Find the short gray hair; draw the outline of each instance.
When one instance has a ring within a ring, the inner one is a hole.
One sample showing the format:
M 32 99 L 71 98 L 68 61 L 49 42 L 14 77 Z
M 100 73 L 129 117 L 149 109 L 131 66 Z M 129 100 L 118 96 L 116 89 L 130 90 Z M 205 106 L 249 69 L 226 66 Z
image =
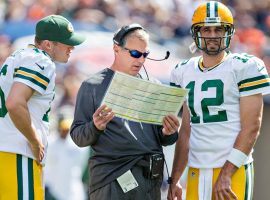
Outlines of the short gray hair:
M 122 41 L 123 41 L 122 44 L 122 46 L 125 46 L 126 44 L 127 39 L 132 38 L 132 37 L 140 39 L 140 40 L 145 42 L 148 43 L 149 39 L 149 34 L 143 29 L 137 29 L 135 30 L 130 32 L 126 35 L 124 37 Z

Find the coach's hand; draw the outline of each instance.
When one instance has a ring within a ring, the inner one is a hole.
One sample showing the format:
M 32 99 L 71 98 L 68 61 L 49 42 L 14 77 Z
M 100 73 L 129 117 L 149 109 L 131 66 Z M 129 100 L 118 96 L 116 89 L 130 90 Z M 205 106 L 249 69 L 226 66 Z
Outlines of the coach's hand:
M 106 127 L 110 120 L 111 121 L 113 119 L 114 115 L 114 113 L 113 113 L 111 108 L 109 108 L 105 105 L 101 105 L 103 106 L 99 107 L 93 115 L 93 120 L 94 124 L 98 130 L 105 130 Z
M 171 114 L 168 115 L 163 118 L 163 127 L 162 131 L 164 135 L 170 135 L 174 133 L 178 130 L 179 125 L 179 121 L 177 117 Z

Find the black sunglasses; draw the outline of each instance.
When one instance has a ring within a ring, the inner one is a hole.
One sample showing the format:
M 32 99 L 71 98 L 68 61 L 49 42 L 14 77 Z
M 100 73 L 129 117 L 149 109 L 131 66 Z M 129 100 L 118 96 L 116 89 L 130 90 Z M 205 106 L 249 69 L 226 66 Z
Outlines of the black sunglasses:
M 135 50 L 132 50 L 125 47 L 123 47 L 123 49 L 128 50 L 130 54 L 131 57 L 136 58 L 140 58 L 143 54 L 144 59 L 145 58 L 149 55 L 150 52 L 148 51 L 143 53 L 139 51 Z

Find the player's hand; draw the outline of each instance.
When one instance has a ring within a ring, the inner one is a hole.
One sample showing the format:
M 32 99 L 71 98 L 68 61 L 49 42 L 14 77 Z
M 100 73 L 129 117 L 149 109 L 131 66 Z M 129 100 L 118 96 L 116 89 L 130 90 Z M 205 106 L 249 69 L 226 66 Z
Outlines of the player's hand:
M 39 141 L 35 141 L 37 142 L 30 143 L 30 146 L 35 157 L 39 165 L 41 163 L 44 157 L 45 153 L 44 145 Z
M 178 130 L 179 125 L 179 121 L 177 117 L 171 114 L 168 115 L 163 118 L 163 127 L 162 131 L 164 135 L 170 135 L 174 133 Z
M 230 176 L 226 176 L 221 174 L 218 178 L 214 186 L 213 190 L 214 200 L 238 200 L 237 196 L 236 195 L 233 191 L 231 187 L 231 178 Z
M 168 190 L 167 200 L 182 200 L 182 188 L 180 184 L 178 183 L 176 184 L 170 184 L 170 186 Z
M 109 108 L 105 105 L 101 105 L 103 106 L 99 107 L 93 115 L 93 120 L 94 124 L 98 130 L 105 130 L 106 127 L 109 122 L 113 119 L 114 115 L 114 113 L 113 113 L 111 108 Z

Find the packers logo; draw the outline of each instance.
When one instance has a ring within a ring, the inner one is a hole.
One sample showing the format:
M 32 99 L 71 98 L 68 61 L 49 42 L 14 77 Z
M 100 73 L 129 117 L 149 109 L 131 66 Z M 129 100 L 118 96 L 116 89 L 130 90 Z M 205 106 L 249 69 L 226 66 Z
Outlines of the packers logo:
M 74 29 L 71 23 L 68 23 L 67 30 L 70 32 L 74 32 Z

